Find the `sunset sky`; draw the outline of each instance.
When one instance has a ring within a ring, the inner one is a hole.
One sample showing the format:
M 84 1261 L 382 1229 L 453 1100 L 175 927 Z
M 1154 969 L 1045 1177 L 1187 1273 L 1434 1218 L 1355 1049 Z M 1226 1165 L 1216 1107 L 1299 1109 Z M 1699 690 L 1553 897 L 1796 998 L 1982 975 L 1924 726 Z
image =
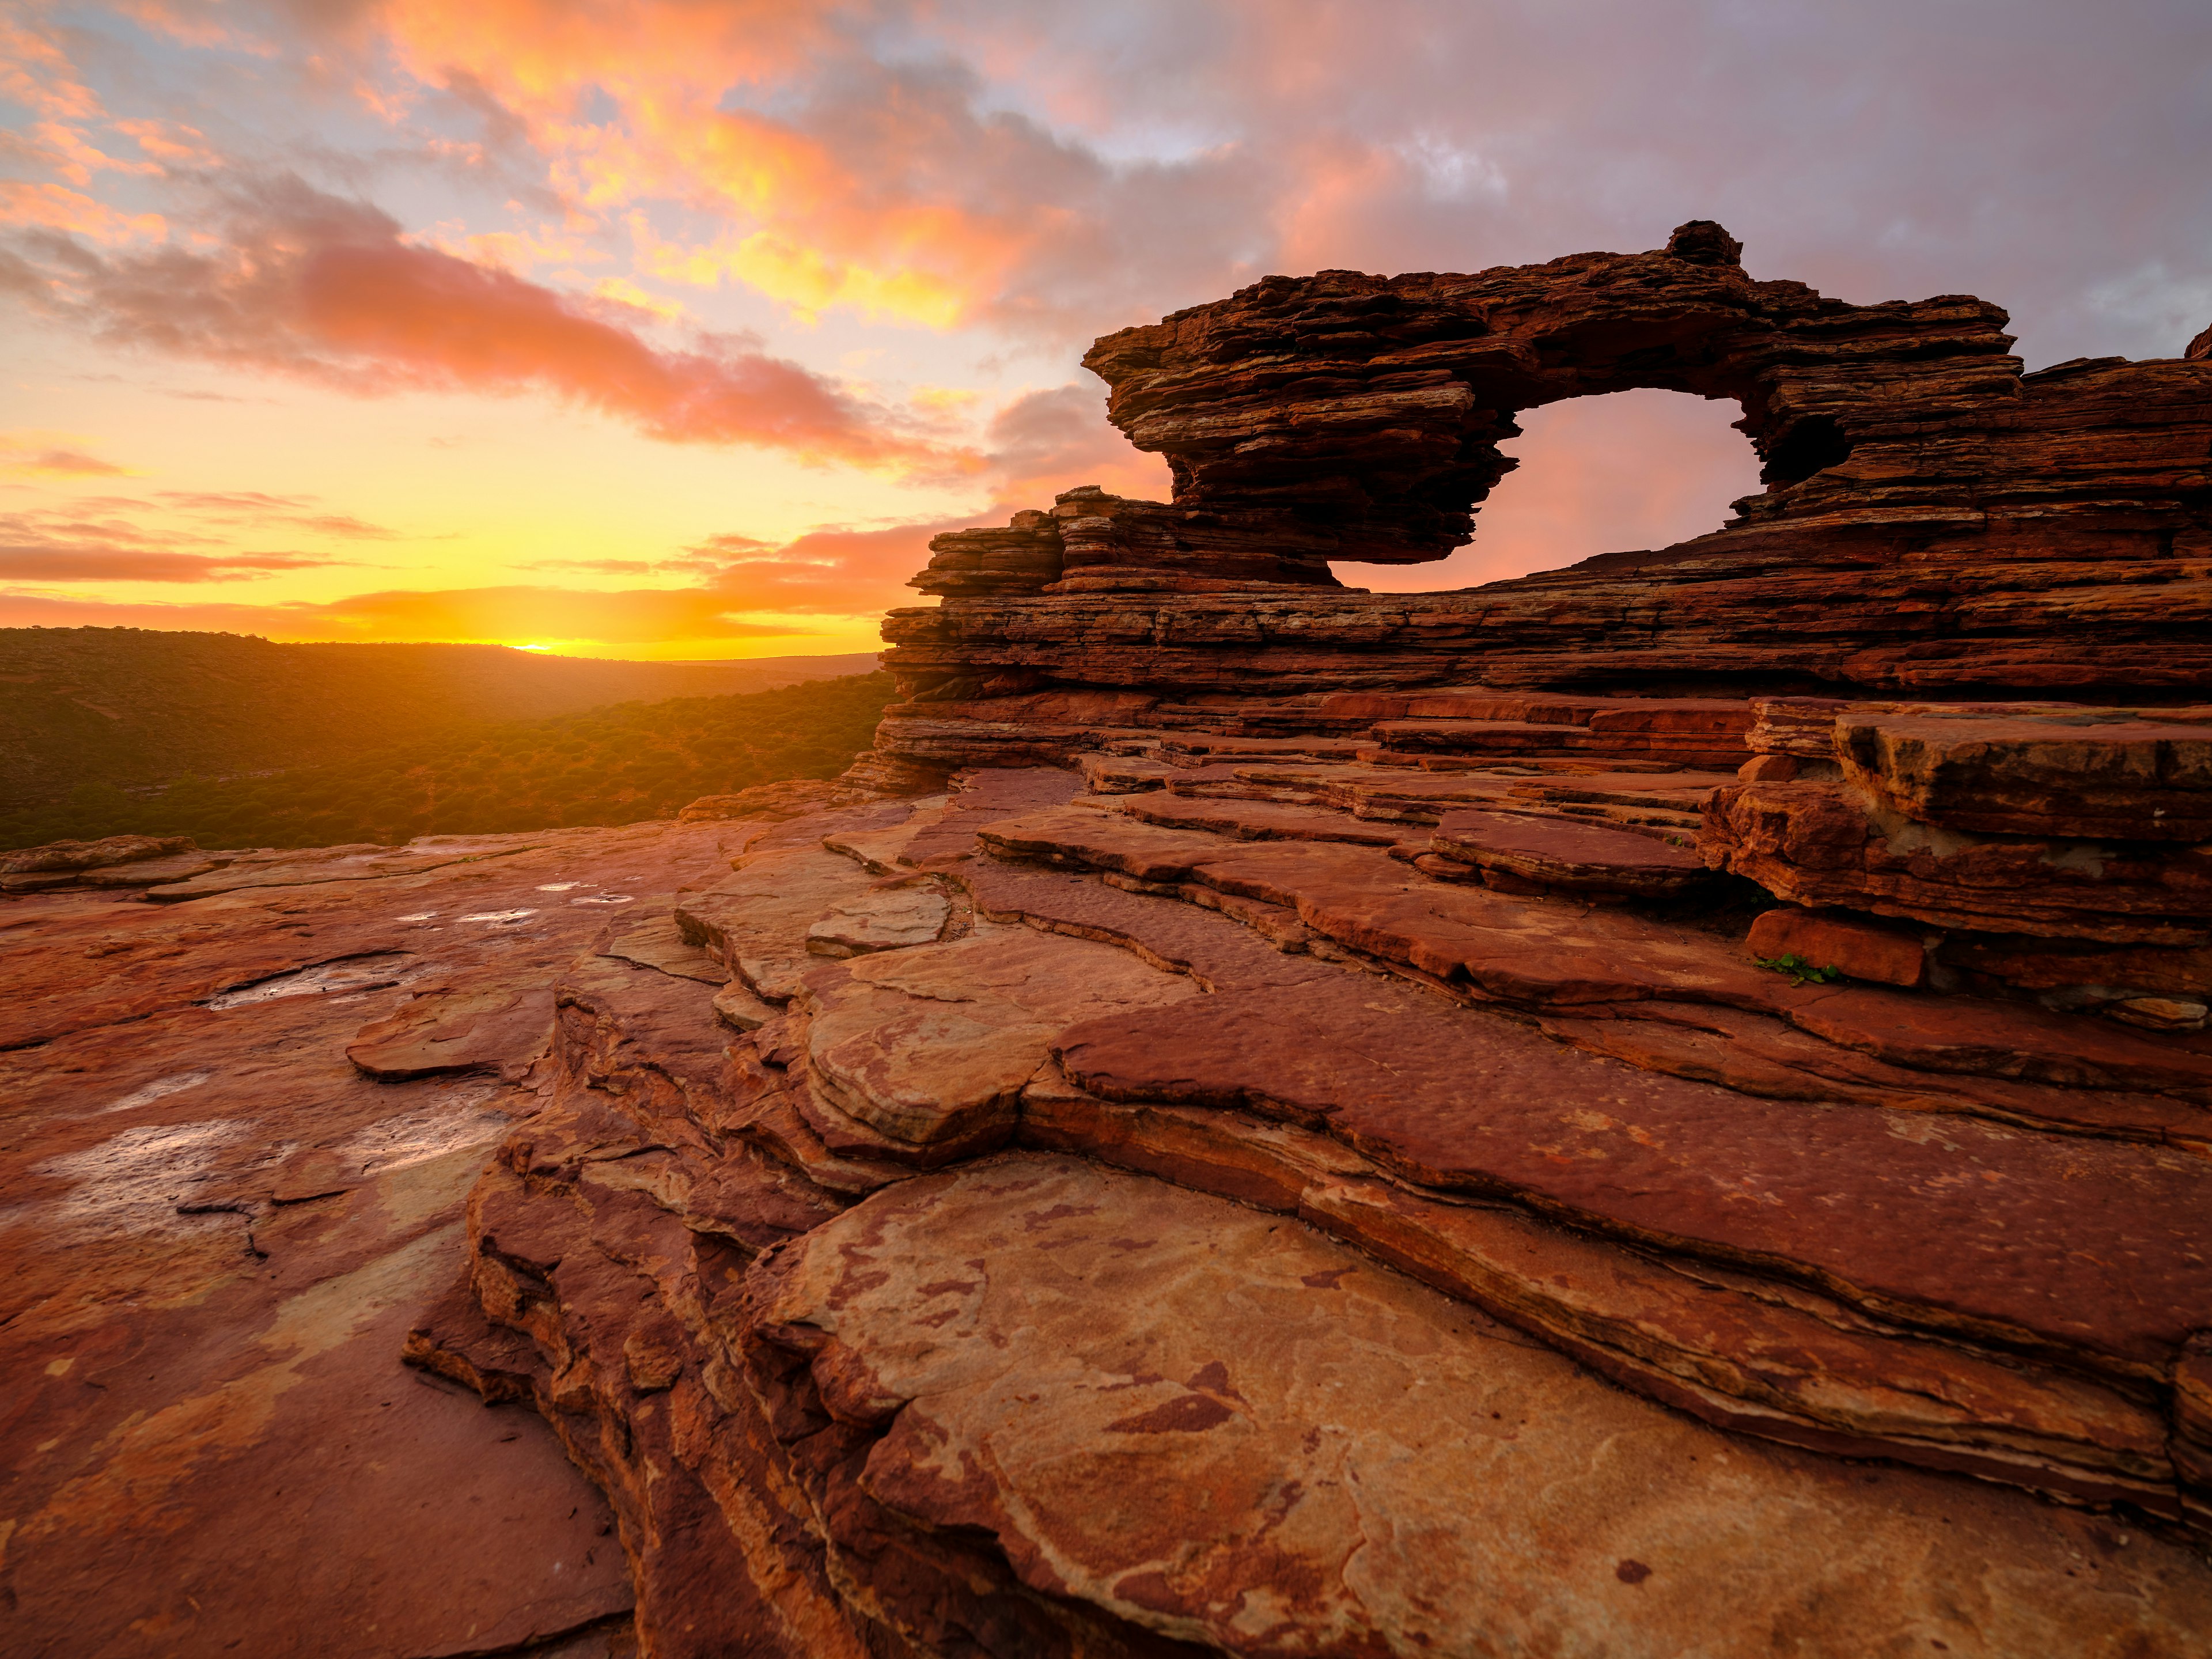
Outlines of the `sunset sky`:
M 1680 220 L 1716 217 L 1744 241 L 1754 276 L 1796 277 L 1855 302 L 1972 291 L 2008 306 L 2031 368 L 2078 356 L 2172 356 L 2212 316 L 2212 8 L 2201 0 L 1086 0 L 805 4 L 804 0 L 144 0 L 110 6 L 0 4 L 0 625 L 97 623 L 252 632 L 281 640 L 488 641 L 602 656 L 720 659 L 868 649 L 937 530 L 991 522 L 1081 483 L 1164 497 L 1166 470 L 1105 426 L 1103 388 L 1077 361 L 1092 337 L 1283 271 L 1454 270 L 1659 246 Z M 1473 544 L 1442 565 L 1340 574 L 1375 587 L 1453 587 L 1711 530 L 1756 479 L 1732 406 L 1648 392 L 1536 411 Z

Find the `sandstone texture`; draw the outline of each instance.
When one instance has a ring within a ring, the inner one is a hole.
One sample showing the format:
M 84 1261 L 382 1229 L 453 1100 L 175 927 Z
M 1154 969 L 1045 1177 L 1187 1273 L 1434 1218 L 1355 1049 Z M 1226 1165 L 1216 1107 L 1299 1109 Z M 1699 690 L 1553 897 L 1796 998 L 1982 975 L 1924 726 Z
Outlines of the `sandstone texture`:
M 1536 812 L 1458 827 L 1356 819 L 1344 806 L 1197 796 L 1198 819 L 1145 815 L 1168 791 L 1091 792 L 1076 769 L 966 775 L 948 795 L 482 845 L 463 862 L 418 848 L 180 900 L 74 892 L 13 900 L 12 1066 L 28 1109 L 18 1370 L 44 1383 L 10 1444 L 45 1476 L 9 1545 L 28 1651 L 84 1651 L 72 1601 L 114 1577 L 131 1586 L 99 1652 L 219 1650 L 244 1634 L 331 1652 L 520 1651 L 546 1636 L 648 1654 L 1765 1652 L 2209 1653 L 2212 1276 L 2200 1239 L 2212 1188 L 2212 1059 L 2182 1036 L 2019 1001 L 1774 974 L 1677 893 L 1501 890 L 1419 867 L 1524 835 L 1575 868 L 1683 868 L 1674 837 Z M 289 1597 L 198 1565 L 245 1554 L 307 1585 Z M 308 1517 L 334 1507 L 365 1540 L 335 1574 Z M 103 1020 L 87 962 L 152 966 Z M 884 922 L 870 949 L 817 949 Z
M 1281 817 L 1160 823 L 1140 811 L 1164 792 L 1082 792 L 1080 772 L 1037 769 L 963 776 L 950 794 L 782 821 L 676 911 L 734 976 L 726 987 L 592 955 L 560 975 L 548 1104 L 509 1135 L 471 1198 L 467 1291 L 423 1314 L 410 1357 L 495 1399 L 533 1401 L 611 1501 L 637 1577 L 639 1640 L 651 1653 L 1595 1653 L 2212 1652 L 2200 1351 L 2212 1304 L 2200 1218 L 2212 1197 L 2212 1053 L 2098 1016 L 1843 978 L 1792 981 L 1666 892 L 1589 897 L 1434 879 L 1435 826 L 1335 838 L 1312 803 Z M 943 899 L 936 934 L 842 957 L 807 950 L 886 891 Z M 1683 849 L 1661 836 L 1534 816 L 1508 822 L 1640 844 L 1672 870 Z
M 1 909 L 0 1056 L 18 1070 L 15 1375 L 46 1379 L 7 1442 L 31 1480 L 0 1539 L 29 1651 L 635 1652 L 662 1659 L 1738 1654 L 2212 1656 L 2212 768 L 2203 554 L 2212 548 L 2212 358 L 2080 363 L 2023 376 L 1994 306 L 1964 296 L 1857 307 L 1746 274 L 1724 230 L 1694 222 L 1658 252 L 1459 276 L 1279 277 L 1094 347 L 1121 429 L 1170 462 L 1170 503 L 1076 489 L 1000 528 L 940 536 L 917 585 L 943 602 L 886 623 L 902 696 L 846 776 L 702 801 L 674 824 L 296 853 L 44 852 Z M 1636 386 L 1735 400 L 1770 484 L 1711 537 L 1457 594 L 1371 596 L 1338 586 L 1331 560 L 1424 561 L 1464 540 L 1522 408 Z
M 10 1498 L 1 1520 L 9 1653 L 56 1655 L 629 1653 L 632 1589 L 607 1504 L 532 1415 L 498 1410 L 400 1363 L 406 1332 L 455 1275 L 466 1195 L 492 1146 L 543 1106 L 553 975 L 597 942 L 667 914 L 675 890 L 726 872 L 731 825 L 509 836 L 336 861 L 375 873 L 332 880 L 333 860 L 289 854 L 289 884 L 265 862 L 253 883 L 173 903 L 101 890 L 47 893 L 0 903 L 0 1075 L 8 1104 L 4 1368 L 13 1384 L 4 1431 Z

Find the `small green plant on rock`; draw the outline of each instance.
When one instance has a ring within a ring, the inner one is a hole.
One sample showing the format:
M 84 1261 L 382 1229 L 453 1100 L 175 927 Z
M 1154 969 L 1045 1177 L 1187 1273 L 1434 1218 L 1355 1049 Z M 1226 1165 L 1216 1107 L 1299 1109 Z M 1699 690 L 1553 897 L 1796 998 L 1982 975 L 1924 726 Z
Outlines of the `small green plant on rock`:
M 1753 957 L 1759 967 L 1790 975 L 1793 985 L 1832 982 L 1842 977 L 1840 969 L 1834 966 L 1816 966 L 1808 959 L 1795 953 L 1771 957 Z

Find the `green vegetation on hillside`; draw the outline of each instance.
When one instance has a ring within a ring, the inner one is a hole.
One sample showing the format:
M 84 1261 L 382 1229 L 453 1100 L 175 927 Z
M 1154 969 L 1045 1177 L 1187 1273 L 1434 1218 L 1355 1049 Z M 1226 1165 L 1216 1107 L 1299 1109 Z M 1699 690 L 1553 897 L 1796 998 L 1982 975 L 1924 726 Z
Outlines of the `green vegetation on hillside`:
M 473 724 L 404 743 L 381 744 L 325 764 L 216 781 L 186 776 L 163 788 L 128 792 L 101 781 L 81 782 L 63 802 L 0 807 L 0 848 L 127 833 L 189 836 L 207 849 L 403 842 L 420 835 L 509 833 L 670 817 L 694 799 L 786 779 L 834 777 L 869 744 L 880 711 L 895 693 L 891 676 L 878 672 L 745 695 L 626 704 L 536 721 Z
M 870 671 L 868 655 L 765 659 L 736 663 L 640 662 L 566 658 L 483 645 L 283 644 L 250 635 L 89 627 L 0 629 L 0 813 L 62 799 L 83 785 L 108 784 L 127 791 L 183 779 L 343 763 L 370 745 L 397 748 L 459 733 L 472 723 L 544 720 L 619 703 L 726 696 Z

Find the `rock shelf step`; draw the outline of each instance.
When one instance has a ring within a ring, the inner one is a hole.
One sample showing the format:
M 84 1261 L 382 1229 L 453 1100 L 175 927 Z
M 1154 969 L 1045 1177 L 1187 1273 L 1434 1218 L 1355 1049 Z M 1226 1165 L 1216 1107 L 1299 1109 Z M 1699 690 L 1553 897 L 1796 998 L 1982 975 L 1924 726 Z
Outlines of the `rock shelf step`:
M 1240 839 L 1340 842 L 1376 847 L 1389 847 L 1418 840 L 1415 833 L 1403 827 L 1362 820 L 1343 811 L 1288 803 L 1196 798 L 1160 794 L 1133 797 L 1116 808 L 1129 818 L 1164 827 L 1197 830 Z
M 1440 859 L 1479 869 L 1489 886 L 1518 883 L 1542 888 L 1653 897 L 1673 896 L 1711 880 L 1711 874 L 1696 848 L 1636 834 L 1556 818 L 1536 817 L 1485 811 L 1444 813 L 1428 845 Z
M 1518 1198 L 1557 1218 L 1623 1238 L 1796 1277 L 1881 1317 L 2055 1358 L 2120 1377 L 2165 1376 L 2190 1335 L 2212 1318 L 2212 1261 L 2201 1248 L 2201 1217 L 2212 1203 L 2212 1162 L 2156 1147 L 2051 1136 L 1955 1119 L 1936 1134 L 1919 1114 L 1753 1100 L 1710 1085 L 1655 1076 L 1567 1048 L 1480 1011 L 1454 1009 L 1413 990 L 1378 992 L 1358 1002 L 1328 985 L 1220 994 L 1174 1008 L 1085 1021 L 1055 1039 L 1054 1054 L 1073 1081 L 1102 1097 L 1249 1109 L 1326 1131 L 1407 1179 L 1445 1191 Z
M 987 826 L 981 837 L 1000 856 L 1038 860 L 1213 904 L 1255 903 L 1293 914 L 1303 928 L 1342 951 L 1477 1000 L 1493 1000 L 1571 1022 L 1568 1040 L 1659 1071 L 1724 1082 L 1764 1097 L 1857 1099 L 2212 1149 L 2212 1054 L 2186 1039 L 2155 1038 L 2100 1019 L 1978 999 L 1915 996 L 1869 986 L 1800 984 L 1758 967 L 1738 945 L 1649 917 L 1539 905 L 1486 888 L 1447 886 L 1412 872 L 1382 850 L 1329 842 L 1246 842 L 1133 822 L 1121 814 L 1063 810 Z

